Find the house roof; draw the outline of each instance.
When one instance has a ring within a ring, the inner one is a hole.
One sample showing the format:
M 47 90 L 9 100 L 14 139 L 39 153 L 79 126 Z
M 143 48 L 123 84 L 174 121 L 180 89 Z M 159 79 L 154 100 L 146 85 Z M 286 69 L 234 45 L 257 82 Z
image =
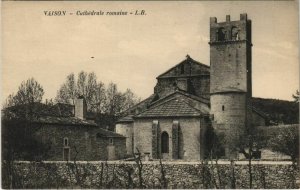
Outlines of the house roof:
M 17 118 L 21 117 L 27 120 L 30 114 L 33 118 L 33 122 L 38 123 L 48 124 L 55 125 L 75 125 L 92 126 L 96 126 L 98 125 L 93 122 L 74 117 L 73 118 L 74 114 L 71 113 L 72 105 L 66 104 L 61 104 L 61 103 L 53 105 L 48 105 L 41 103 L 36 103 L 38 102 L 30 104 L 25 104 L 9 107 L 3 110 L 3 114 L 7 115 L 10 118 Z
M 97 126 L 97 124 L 93 122 L 89 121 L 74 117 L 66 117 L 48 116 L 42 116 L 38 118 L 34 121 L 37 123 L 49 124 L 54 125 L 72 125 L 89 126 Z
M 147 109 L 146 107 L 140 112 L 136 114 L 129 114 L 121 118 L 116 122 L 119 123 L 129 123 L 134 122 L 134 118 L 137 117 L 137 118 L 142 117 L 155 117 L 156 114 L 158 117 L 183 116 L 198 116 L 201 114 L 208 114 L 209 112 L 209 99 L 201 97 L 199 97 L 179 90 L 171 94 L 148 104 Z M 177 109 L 179 106 L 181 103 L 183 108 L 187 108 L 192 112 L 187 112 L 187 110 Z M 169 109 L 175 109 L 176 111 L 174 112 L 165 110 L 166 108 Z M 165 105 L 165 104 L 168 104 L 167 108 L 160 105 Z M 176 104 L 172 105 L 174 101 L 170 101 L 176 99 L 175 103 Z M 170 113 L 177 113 L 174 115 L 170 115 Z M 163 109 L 160 109 L 159 106 L 163 107 Z M 196 104 L 200 104 L 198 106 L 194 105 Z M 190 114 L 193 112 L 195 114 Z M 151 109 L 153 108 L 154 110 Z M 180 112 L 177 111 L 179 110 Z M 155 114 L 153 113 L 156 112 Z
M 113 138 L 126 138 L 126 137 L 117 133 L 107 130 L 99 128 L 99 130 L 97 130 L 97 132 L 96 136 L 98 137 Z
M 178 98 L 175 97 L 162 103 L 152 107 L 141 113 L 133 117 L 139 118 L 150 117 L 180 117 L 178 116 L 185 117 L 194 117 L 199 116 L 203 113 L 201 111 L 188 104 L 187 102 L 182 99 Z

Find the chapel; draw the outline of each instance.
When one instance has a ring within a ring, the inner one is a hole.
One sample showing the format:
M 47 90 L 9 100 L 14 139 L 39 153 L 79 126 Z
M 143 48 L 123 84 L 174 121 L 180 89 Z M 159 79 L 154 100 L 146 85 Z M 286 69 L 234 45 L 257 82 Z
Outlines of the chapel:
M 207 132 L 211 126 L 217 134 L 223 134 L 226 144 L 223 145 L 224 150 L 222 154 L 223 158 L 238 158 L 238 152 L 232 148 L 247 128 L 255 126 L 264 126 L 266 123 L 266 117 L 260 112 L 253 108 L 251 101 L 252 95 L 252 59 L 251 20 L 247 19 L 247 14 L 240 14 L 240 20 L 235 21 L 231 21 L 228 14 L 225 22 L 218 22 L 215 17 L 210 17 L 210 66 L 197 61 L 187 55 L 186 58 L 168 70 L 158 76 L 156 85 L 153 94 L 141 102 L 126 111 L 123 118 L 119 119 L 116 125 L 116 132 L 126 137 L 126 151 L 129 156 L 138 151 L 142 154 L 148 155 L 153 159 L 170 159 L 199 160 L 205 158 L 206 144 L 209 139 Z

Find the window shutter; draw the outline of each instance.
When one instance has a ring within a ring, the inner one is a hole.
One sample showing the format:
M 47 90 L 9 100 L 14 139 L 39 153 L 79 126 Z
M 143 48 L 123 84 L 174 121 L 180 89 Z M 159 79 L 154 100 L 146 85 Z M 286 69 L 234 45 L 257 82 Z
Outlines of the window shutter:
M 179 122 L 177 121 L 173 121 L 172 130 L 172 157 L 174 159 L 178 159 L 179 157 Z
M 152 124 L 152 157 L 157 159 L 158 157 L 159 159 L 159 142 L 158 144 L 159 140 L 159 125 L 157 120 L 154 120 Z

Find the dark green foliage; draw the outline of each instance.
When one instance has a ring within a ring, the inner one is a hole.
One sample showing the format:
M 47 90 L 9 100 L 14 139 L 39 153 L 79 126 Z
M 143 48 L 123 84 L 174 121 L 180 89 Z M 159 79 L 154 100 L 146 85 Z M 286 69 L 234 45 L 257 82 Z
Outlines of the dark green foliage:
M 292 96 L 294 100 L 294 102 L 298 102 L 299 104 L 299 90 L 296 90 L 296 93 L 292 95 Z
M 37 132 L 42 126 L 34 122 L 40 117 L 40 113 L 37 108 L 40 106 L 40 103 L 30 103 L 32 104 L 20 105 L 22 109 L 13 110 L 16 106 L 6 109 L 2 111 L 2 116 L 1 120 L 2 128 L 2 160 L 12 161 L 13 160 L 23 160 L 34 161 L 44 159 L 48 157 L 47 153 L 50 149 L 51 144 L 43 142 L 44 139 L 38 138 Z
M 116 122 L 118 119 L 118 117 L 117 116 L 104 113 L 102 114 L 95 114 L 95 120 L 96 124 L 102 128 L 107 129 L 111 131 L 114 131 L 115 126 Z
M 206 131 L 205 138 L 205 158 L 208 159 L 217 159 L 221 158 L 225 155 L 224 142 L 224 134 L 220 133 L 216 134 L 216 133 L 213 127 L 209 126 Z
M 275 133 L 274 132 L 268 142 L 269 147 L 274 151 L 282 153 L 291 156 L 291 158 L 294 162 L 299 156 L 299 125 L 291 125 L 293 126 L 285 127 L 278 127 Z
M 252 97 L 252 101 L 253 107 L 254 107 L 263 112 L 268 116 L 271 121 L 271 126 L 274 122 L 275 123 L 294 124 L 299 123 L 299 103 L 291 101 L 273 99 L 253 98 Z

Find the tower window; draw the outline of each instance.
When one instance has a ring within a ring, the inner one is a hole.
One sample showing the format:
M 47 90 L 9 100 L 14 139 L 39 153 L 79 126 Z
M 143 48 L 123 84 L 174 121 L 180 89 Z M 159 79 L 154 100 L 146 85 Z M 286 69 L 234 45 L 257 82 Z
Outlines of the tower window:
M 225 41 L 226 36 L 226 32 L 224 28 L 222 27 L 218 29 L 217 36 L 218 37 L 217 40 L 220 41 Z
M 225 107 L 226 106 L 222 105 L 222 111 L 225 111 Z
M 231 30 L 231 40 L 239 40 L 239 32 L 237 27 L 233 26 Z

